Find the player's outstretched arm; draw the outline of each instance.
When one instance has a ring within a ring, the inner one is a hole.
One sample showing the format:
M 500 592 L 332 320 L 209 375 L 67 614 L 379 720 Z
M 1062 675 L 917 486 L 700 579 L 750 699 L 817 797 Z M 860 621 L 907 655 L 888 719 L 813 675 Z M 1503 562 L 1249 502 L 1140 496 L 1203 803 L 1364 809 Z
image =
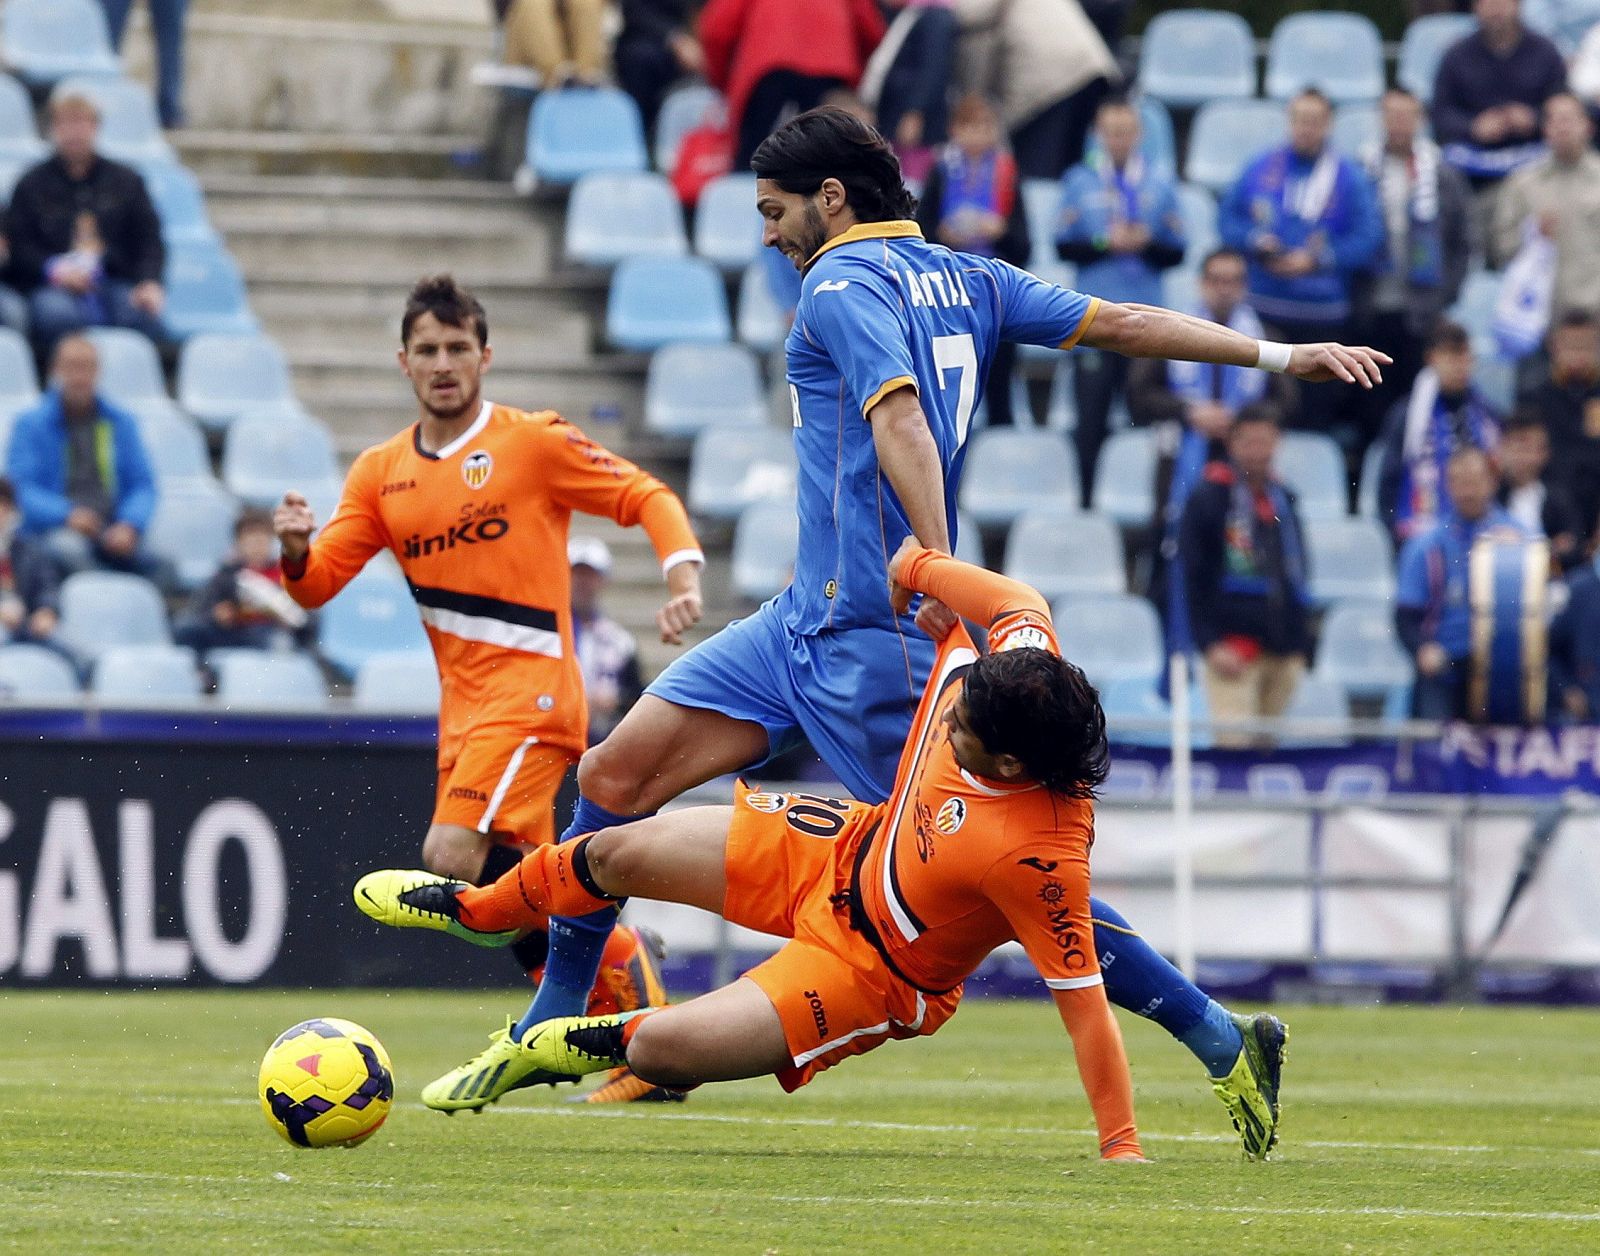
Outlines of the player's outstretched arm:
M 1049 608 L 1044 598 L 1028 585 L 921 546 L 915 537 L 907 538 L 890 561 L 891 601 L 897 611 L 903 611 L 916 592 L 936 599 L 958 615 L 988 628 L 1005 615 L 1020 611 L 1031 611 L 1049 620 Z
M 1071 1038 L 1078 1072 L 1096 1118 L 1101 1157 L 1108 1160 L 1144 1160 L 1135 1125 L 1131 1077 L 1120 1031 L 1101 984 L 1081 989 L 1052 991 L 1053 999 Z
M 371 507 L 378 494 L 365 461 L 359 459 L 347 478 L 341 500 L 332 517 L 312 542 L 316 522 L 306 498 L 297 492 L 288 491 L 274 512 L 274 528 L 279 540 L 284 588 L 297 603 L 309 609 L 320 607 L 337 594 L 388 541 Z

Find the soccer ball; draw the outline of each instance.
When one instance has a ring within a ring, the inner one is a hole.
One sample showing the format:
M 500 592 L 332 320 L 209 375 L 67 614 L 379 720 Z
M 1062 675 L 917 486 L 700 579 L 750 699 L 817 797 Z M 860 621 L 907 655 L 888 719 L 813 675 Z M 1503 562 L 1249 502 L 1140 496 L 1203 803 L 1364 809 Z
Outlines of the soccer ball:
M 297 1147 L 355 1146 L 376 1132 L 390 1112 L 394 1090 L 392 1067 L 384 1047 L 369 1031 L 351 1021 L 329 1017 L 304 1021 L 285 1031 L 271 1044 L 262 1061 L 258 1080 L 260 1101 L 268 1123 L 285 1139 Z

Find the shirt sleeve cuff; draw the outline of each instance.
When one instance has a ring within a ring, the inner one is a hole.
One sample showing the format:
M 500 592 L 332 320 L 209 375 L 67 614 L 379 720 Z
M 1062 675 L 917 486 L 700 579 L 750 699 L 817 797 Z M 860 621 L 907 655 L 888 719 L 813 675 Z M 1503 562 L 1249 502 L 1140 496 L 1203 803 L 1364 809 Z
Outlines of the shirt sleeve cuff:
M 703 566 L 705 562 L 703 551 L 697 548 L 691 549 L 682 549 L 669 554 L 662 562 L 662 573 L 664 578 L 675 567 L 686 562 L 697 562 Z

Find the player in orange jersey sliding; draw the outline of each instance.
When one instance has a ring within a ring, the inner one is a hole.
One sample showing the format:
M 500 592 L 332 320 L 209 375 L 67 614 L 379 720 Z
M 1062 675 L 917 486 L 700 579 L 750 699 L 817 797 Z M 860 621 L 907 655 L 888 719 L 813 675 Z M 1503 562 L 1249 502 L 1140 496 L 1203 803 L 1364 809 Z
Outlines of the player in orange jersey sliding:
M 435 809 L 421 849 L 426 867 L 461 881 L 488 883 L 517 865 L 529 846 L 553 841 L 553 802 L 563 776 L 586 748 L 587 714 L 570 615 L 568 529 L 574 510 L 645 528 L 662 563 L 670 596 L 656 617 L 663 641 L 676 644 L 701 615 L 701 551 L 679 499 L 659 481 L 593 442 L 553 412 L 524 413 L 483 399 L 481 382 L 493 359 L 483 307 L 448 275 L 421 280 L 411 293 L 402 318 L 399 363 L 418 397 L 419 421 L 356 458 L 334 515 L 312 541 L 316 523 L 303 495 L 288 493 L 274 514 L 286 589 L 300 605 L 313 609 L 333 597 L 382 549 L 398 559 L 433 647 L 442 686 Z M 592 1011 L 636 1008 L 665 1001 L 656 964 L 660 941 L 624 925 L 612 932 L 590 1003 Z M 530 917 L 514 947 L 519 963 L 537 980 L 548 947 L 547 920 Z M 609 1093 L 616 1098 L 665 1097 L 634 1081 Z
M 988 629 L 989 653 L 980 655 L 959 623 L 943 639 L 888 801 L 877 805 L 737 789 L 734 806 L 683 809 L 536 851 L 493 885 L 475 888 L 418 872 L 378 871 L 357 882 L 356 902 L 382 923 L 433 928 L 492 945 L 542 912 L 582 914 L 629 894 L 687 903 L 792 941 L 733 984 L 675 1007 L 545 1021 L 527 1030 L 509 1067 L 580 1075 L 626 1063 L 642 1078 L 673 1088 L 772 1073 L 790 1091 L 842 1060 L 896 1039 L 932 1034 L 955 1012 L 963 982 L 997 945 L 1018 939 L 1048 986 L 1071 1037 L 1106 1159 L 1141 1159 L 1123 1043 L 1102 986 L 1089 907 L 1094 792 L 1109 770 L 1104 714 L 1082 670 L 1061 658 L 1045 601 L 1032 588 L 906 541 L 889 566 L 898 611 L 918 592 Z M 430 1107 L 478 1107 L 470 1077 L 456 1095 L 429 1098 Z

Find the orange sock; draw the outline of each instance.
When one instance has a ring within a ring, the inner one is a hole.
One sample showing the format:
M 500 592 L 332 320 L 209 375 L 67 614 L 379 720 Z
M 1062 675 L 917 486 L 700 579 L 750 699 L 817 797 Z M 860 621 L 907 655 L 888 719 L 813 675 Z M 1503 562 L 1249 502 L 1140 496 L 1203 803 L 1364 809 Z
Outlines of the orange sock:
M 573 854 L 586 839 L 575 842 L 539 846 L 524 857 L 518 865 L 487 886 L 466 888 L 458 893 L 461 923 L 485 933 L 542 926 L 546 915 L 581 916 L 615 904 L 615 900 L 594 895 L 584 888 L 572 865 Z

